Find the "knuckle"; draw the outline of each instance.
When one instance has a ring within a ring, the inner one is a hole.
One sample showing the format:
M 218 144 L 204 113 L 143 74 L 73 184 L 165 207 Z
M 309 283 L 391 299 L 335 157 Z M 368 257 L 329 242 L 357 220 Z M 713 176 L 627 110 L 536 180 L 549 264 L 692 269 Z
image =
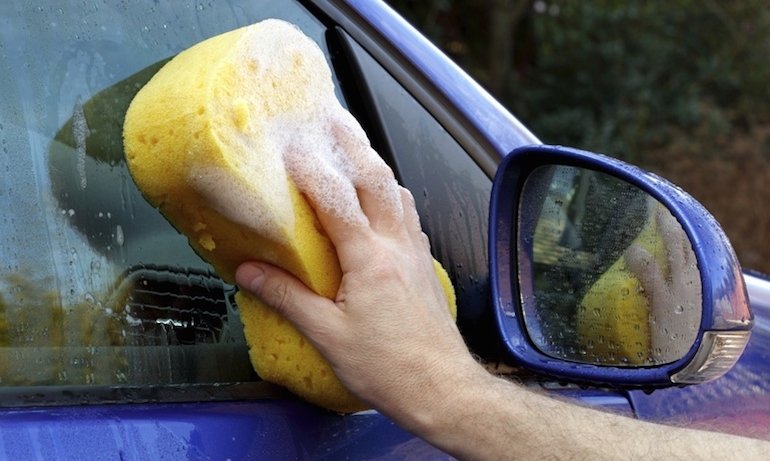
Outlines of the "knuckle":
M 420 232 L 420 239 L 423 246 L 423 247 L 429 251 L 431 247 L 430 240 L 428 236 L 423 232 Z
M 267 289 L 267 301 L 273 309 L 281 313 L 287 312 L 290 308 L 292 304 L 293 296 L 291 291 L 286 283 L 275 283 Z
M 400 186 L 400 191 L 404 200 L 405 204 L 411 207 L 415 207 L 415 200 L 413 195 L 410 190 L 404 187 Z

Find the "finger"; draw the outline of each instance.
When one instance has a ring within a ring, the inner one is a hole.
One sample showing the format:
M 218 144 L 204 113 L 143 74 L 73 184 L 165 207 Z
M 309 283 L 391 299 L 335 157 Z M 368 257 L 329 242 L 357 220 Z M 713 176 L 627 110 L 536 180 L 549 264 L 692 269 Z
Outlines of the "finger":
M 657 294 L 661 296 L 668 292 L 665 276 L 652 255 L 640 245 L 632 244 L 624 253 L 624 257 L 627 269 L 638 279 L 647 295 L 650 300 Z
M 386 167 L 369 170 L 367 174 L 370 179 L 359 178 L 356 187 L 361 207 L 369 222 L 371 228 L 378 233 L 392 233 L 398 230 L 403 223 L 404 211 L 401 202 L 398 185 L 394 178 L 391 170 Z
M 315 293 L 295 277 L 283 270 L 267 264 L 248 262 L 239 266 L 236 271 L 235 278 L 237 283 L 241 289 L 255 296 L 293 324 L 313 341 L 312 333 L 322 331 L 335 319 L 338 308 L 332 301 Z
M 662 234 L 670 255 L 671 260 L 676 264 L 671 266 L 672 268 L 683 263 L 689 264 L 691 261 L 691 252 L 689 240 L 680 223 L 667 209 L 661 206 L 657 216 L 658 229 Z
M 661 344 L 662 328 L 653 327 L 653 325 L 666 325 L 669 311 L 669 298 L 663 275 L 658 265 L 650 253 L 639 245 L 633 244 L 623 253 L 627 269 L 637 277 L 644 291 L 644 295 L 647 299 L 650 312 L 651 330 L 650 334 L 653 356 L 657 358 L 657 345 Z
M 390 231 L 396 229 L 400 224 L 403 218 L 403 212 L 399 190 L 393 171 L 387 165 L 371 147 L 365 134 L 354 121 L 341 119 L 335 121 L 331 127 L 332 134 L 337 142 L 340 153 L 342 164 L 348 164 L 347 172 L 357 190 L 361 208 L 367 217 L 372 228 L 377 231 Z
M 404 222 L 406 230 L 413 239 L 423 240 L 423 234 L 420 222 L 420 218 L 416 208 L 414 197 L 408 189 L 399 186 L 399 190 L 400 194 L 404 217 Z
M 287 172 L 295 185 L 304 195 L 313 209 L 324 231 L 338 250 L 348 243 L 356 240 L 357 236 L 369 228 L 368 220 L 360 206 L 356 191 L 351 181 L 333 166 L 320 159 L 313 164 L 303 157 L 301 150 L 291 145 L 283 154 Z
M 695 263 L 695 256 L 690 243 L 689 239 L 677 219 L 666 209 L 661 206 L 658 212 L 657 217 L 658 230 L 662 235 L 667 252 L 667 259 L 669 271 L 673 282 L 678 285 L 692 277 L 693 270 L 696 268 Z

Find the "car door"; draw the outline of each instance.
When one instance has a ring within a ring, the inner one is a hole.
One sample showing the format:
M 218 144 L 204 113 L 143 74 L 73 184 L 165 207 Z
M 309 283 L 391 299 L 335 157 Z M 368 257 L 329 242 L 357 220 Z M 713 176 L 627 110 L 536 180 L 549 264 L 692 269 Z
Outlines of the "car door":
M 2 5 L 0 81 L 7 102 L 0 107 L 1 172 L 0 205 L 9 212 L 0 222 L 0 319 L 2 370 L 0 452 L 12 458 L 82 458 L 94 453 L 135 458 L 181 457 L 326 458 L 418 455 L 441 458 L 446 456 L 397 428 L 383 416 L 369 412 L 343 417 L 312 408 L 258 378 L 250 368 L 231 287 L 221 282 L 167 222 L 142 200 L 122 162 L 121 118 L 132 96 L 169 57 L 206 37 L 271 16 L 297 23 L 328 55 L 340 101 L 361 121 L 374 146 L 412 192 L 435 255 L 449 271 L 457 290 L 461 328 L 473 349 L 494 364 L 500 357 L 488 308 L 488 273 L 486 249 L 488 195 L 497 162 L 511 149 L 538 139 L 381 2 L 307 1 L 212 2 L 187 5 L 135 2 L 113 5 L 64 4 L 34 8 L 20 1 Z M 522 370 L 512 369 L 527 384 L 630 413 L 632 401 L 639 416 L 666 419 L 668 415 L 644 411 L 643 396 L 599 389 L 586 390 L 544 381 Z M 750 387 L 758 396 L 763 387 Z

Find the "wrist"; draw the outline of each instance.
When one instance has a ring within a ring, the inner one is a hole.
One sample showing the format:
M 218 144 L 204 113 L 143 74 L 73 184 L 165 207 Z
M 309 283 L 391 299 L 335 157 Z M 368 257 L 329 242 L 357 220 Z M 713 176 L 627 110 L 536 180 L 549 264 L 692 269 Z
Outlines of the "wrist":
M 490 397 L 487 393 L 479 392 L 480 389 L 488 389 L 491 381 L 498 379 L 491 375 L 479 364 L 469 356 L 468 362 L 453 368 L 448 367 L 441 372 L 433 375 L 431 383 L 421 390 L 419 403 L 405 409 L 402 418 L 394 417 L 394 420 L 407 430 L 435 445 L 444 449 L 449 448 L 453 441 L 462 443 L 462 426 L 467 420 L 469 408 L 483 408 L 486 404 L 481 401 Z

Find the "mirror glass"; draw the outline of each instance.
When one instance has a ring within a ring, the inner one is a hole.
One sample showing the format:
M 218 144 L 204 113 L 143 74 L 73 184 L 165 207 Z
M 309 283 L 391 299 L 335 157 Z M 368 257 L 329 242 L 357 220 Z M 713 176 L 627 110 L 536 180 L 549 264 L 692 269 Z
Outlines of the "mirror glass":
M 520 198 L 517 253 L 524 322 L 530 338 L 543 353 L 561 359 L 607 366 L 636 367 L 671 363 L 685 356 L 696 339 L 702 315 L 702 293 L 700 275 L 690 241 L 679 223 L 664 205 L 637 187 L 607 174 L 573 166 L 550 165 L 537 168 L 527 179 Z

